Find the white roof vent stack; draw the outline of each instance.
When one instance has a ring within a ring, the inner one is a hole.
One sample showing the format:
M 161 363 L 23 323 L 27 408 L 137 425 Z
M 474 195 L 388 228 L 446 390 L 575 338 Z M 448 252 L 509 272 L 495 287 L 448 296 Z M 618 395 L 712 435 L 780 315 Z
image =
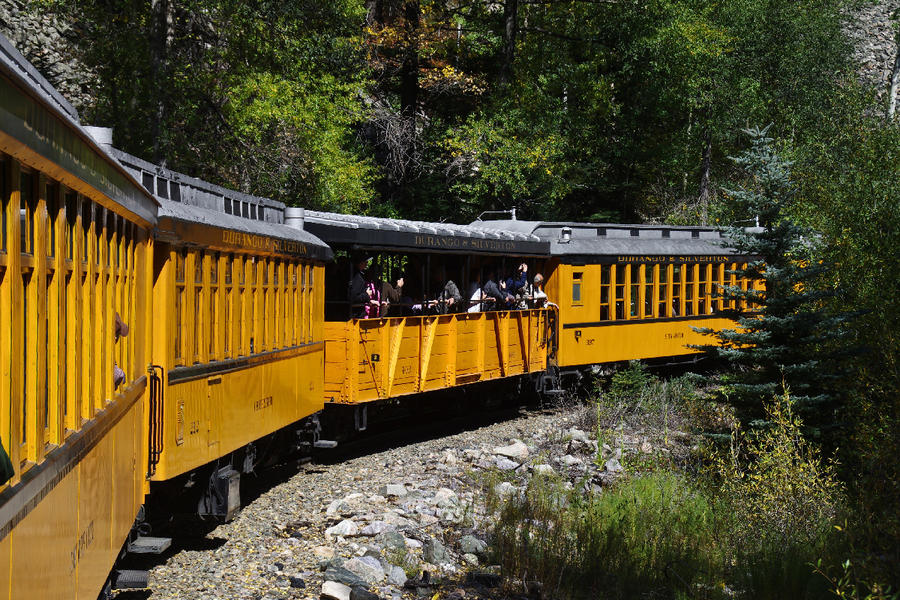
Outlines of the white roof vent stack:
M 572 235 L 572 231 L 571 227 L 566 226 L 561 228 L 560 232 L 559 243 L 564 243 L 566 244 L 570 242 Z
M 303 231 L 305 224 L 305 209 L 301 207 L 285 207 L 284 211 L 284 221 L 286 225 Z

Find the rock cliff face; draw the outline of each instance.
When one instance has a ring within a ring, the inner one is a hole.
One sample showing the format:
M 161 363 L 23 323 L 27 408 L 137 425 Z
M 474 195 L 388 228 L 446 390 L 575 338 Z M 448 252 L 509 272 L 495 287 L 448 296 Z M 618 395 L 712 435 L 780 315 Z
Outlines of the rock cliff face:
M 854 56 L 861 81 L 874 89 L 877 95 L 878 105 L 882 111 L 886 110 L 889 102 L 888 96 L 897 53 L 897 26 L 900 22 L 894 18 L 900 8 L 900 0 L 884 0 L 880 2 L 868 2 L 848 12 L 846 30 L 854 46 Z
M 75 42 L 80 34 L 66 15 L 57 14 L 33 1 L 25 0 L 1 0 L 0 5 L 0 31 L 79 112 L 93 102 L 93 90 L 97 83 L 97 75 L 79 59 Z

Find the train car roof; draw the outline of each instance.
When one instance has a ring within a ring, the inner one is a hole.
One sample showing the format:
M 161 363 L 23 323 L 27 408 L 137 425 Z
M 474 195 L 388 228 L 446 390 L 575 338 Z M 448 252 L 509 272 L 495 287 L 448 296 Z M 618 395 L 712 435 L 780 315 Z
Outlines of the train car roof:
M 156 237 L 164 241 L 226 251 L 239 251 L 283 254 L 325 261 L 333 259 L 331 248 L 309 231 L 282 224 L 283 204 L 274 200 L 242 193 L 156 165 L 112 147 L 109 151 L 138 178 L 144 173 L 152 174 L 154 178 L 150 186 L 156 199 L 160 204 Z M 224 212 L 224 202 L 226 198 L 239 202 L 252 202 L 258 207 L 273 209 L 263 218 L 248 218 Z M 176 189 L 179 202 L 161 195 L 173 196 Z
M 306 231 L 286 225 L 256 221 L 200 207 L 180 203 L 160 198 L 159 221 L 156 231 L 158 239 L 211 249 L 282 254 L 324 261 L 330 260 L 334 257 L 330 247 L 314 235 Z
M 79 121 L 78 113 L 71 105 L 15 48 L 4 36 L 0 35 L 0 144 L 0 148 L 28 164 L 39 167 L 53 177 L 75 189 L 89 187 L 107 197 L 132 214 L 152 225 L 156 220 L 157 205 L 154 199 L 133 177 L 101 144 L 97 143 Z M 39 158 L 51 162 L 56 168 L 49 170 L 39 164 Z
M 550 243 L 550 253 L 555 256 L 586 257 L 610 256 L 625 257 L 683 256 L 692 258 L 734 256 L 739 255 L 734 249 L 728 246 L 727 239 L 721 230 L 712 227 L 694 226 L 677 226 L 646 224 L 594 223 L 580 223 L 512 220 L 478 221 L 472 225 L 531 233 Z M 569 236 L 562 235 L 564 228 L 569 230 Z
M 361 216 L 317 211 L 305 211 L 306 228 L 332 245 L 348 246 L 352 249 L 386 250 L 414 252 L 436 252 L 466 254 L 476 253 L 512 255 L 549 255 L 550 244 L 533 233 L 492 227 L 429 222 Z

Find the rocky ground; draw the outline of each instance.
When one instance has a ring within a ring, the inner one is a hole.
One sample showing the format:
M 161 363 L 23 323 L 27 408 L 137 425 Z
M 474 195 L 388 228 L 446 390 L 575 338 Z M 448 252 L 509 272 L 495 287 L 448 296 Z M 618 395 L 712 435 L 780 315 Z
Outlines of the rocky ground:
M 490 532 L 491 516 L 485 505 L 489 489 L 501 498 L 516 494 L 534 472 L 553 472 L 568 476 L 574 484 L 598 488 L 621 473 L 620 449 L 598 448 L 583 407 L 521 413 L 509 420 L 439 438 L 411 443 L 326 464 L 314 463 L 252 500 L 231 523 L 221 525 L 206 536 L 205 542 L 178 551 L 150 570 L 150 598 L 247 599 L 330 598 L 340 600 L 375 598 L 398 600 L 402 598 L 508 598 L 517 595 L 508 584 L 502 585 L 498 568 L 491 564 Z M 635 452 L 640 452 L 641 439 L 634 439 Z

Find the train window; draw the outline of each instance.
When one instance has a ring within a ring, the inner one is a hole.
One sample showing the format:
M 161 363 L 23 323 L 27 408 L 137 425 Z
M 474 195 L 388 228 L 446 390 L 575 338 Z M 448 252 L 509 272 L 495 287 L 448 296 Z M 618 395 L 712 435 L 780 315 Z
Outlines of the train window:
M 629 311 L 630 318 L 638 318 L 640 309 L 639 301 L 640 299 L 640 289 L 641 285 L 640 276 L 640 266 L 633 264 L 627 267 L 629 274 L 630 296 L 630 307 Z
M 695 269 L 694 265 L 689 264 L 683 266 L 685 274 L 685 285 L 684 289 L 685 305 L 685 315 L 689 316 L 694 315 L 694 273 Z
M 732 262 L 729 268 L 730 273 L 728 275 L 729 281 L 729 285 L 733 288 L 733 292 L 737 290 L 734 289 L 739 288 L 739 285 L 736 270 L 738 265 Z M 733 309 L 737 308 L 737 301 L 734 297 L 734 293 L 732 293 L 732 298 L 728 302 L 728 308 Z
M 245 202 L 241 202 L 241 208 L 242 206 L 241 214 L 244 218 L 248 218 L 249 216 L 249 203 Z
M 206 322 L 204 318 L 202 301 L 203 283 L 203 268 L 204 254 L 201 250 L 194 254 L 194 273 L 193 306 L 193 360 L 195 363 L 200 362 L 200 354 L 202 333 Z
M 218 330 L 219 317 L 218 310 L 218 291 L 219 287 L 218 276 L 218 265 L 219 257 L 218 253 L 213 253 L 210 258 L 210 287 L 209 291 L 210 309 L 209 319 L 211 324 L 210 328 L 208 348 L 210 361 L 215 360 L 216 352 L 215 341 Z
M 624 267 L 625 266 L 617 268 L 614 265 L 611 271 L 611 279 L 614 279 L 615 299 L 615 318 L 621 320 L 625 318 L 625 291 L 626 287 Z
M 34 192 L 34 177 L 31 173 L 23 172 L 20 175 L 20 219 L 21 253 L 34 254 L 36 200 Z
M 161 177 L 157 177 L 156 181 L 157 183 L 157 195 L 163 198 L 167 199 L 169 198 L 168 189 L 168 181 Z
M 682 269 L 681 265 L 672 265 L 672 316 L 680 316 L 683 314 L 683 310 L 681 306 L 682 298 Z
M 258 206 L 258 220 L 260 221 L 264 221 L 264 207 L 262 206 Z
M 710 282 L 711 264 L 701 264 L 699 267 L 699 275 L 698 279 L 699 283 L 699 314 L 707 314 L 711 312 L 710 295 Z
M 175 280 L 174 319 L 174 346 L 176 363 L 183 359 L 183 334 L 182 336 L 185 284 L 185 255 L 183 251 L 174 251 L 175 265 Z
M 46 203 L 48 216 L 47 237 L 48 246 L 47 249 L 47 255 L 51 258 L 55 256 L 56 238 L 56 229 L 59 210 L 59 199 L 58 186 L 53 182 L 46 183 Z
M 609 320 L 609 299 L 610 265 L 601 265 L 600 307 L 600 320 Z
M 230 357 L 230 351 L 231 345 L 230 341 L 232 330 L 232 321 L 234 297 L 233 284 L 233 267 L 234 255 L 229 255 L 225 257 L 223 278 L 225 287 L 224 310 L 224 322 L 223 351 L 226 358 Z
M 306 304 L 307 308 L 304 319 L 307 323 L 307 342 L 313 342 L 313 331 L 312 327 L 313 321 L 313 304 L 315 296 L 314 279 L 314 268 L 311 264 L 306 267 L 308 271 L 307 286 L 308 295 L 306 299 Z
M 668 286 L 668 270 L 666 265 L 657 265 L 659 277 L 658 278 L 658 311 L 657 316 L 661 318 L 667 316 L 667 301 L 669 289 Z
M 105 237 L 105 266 L 110 268 L 114 254 L 114 239 L 116 236 L 116 215 L 111 211 L 107 210 L 106 213 L 104 237 Z
M 653 316 L 653 286 L 654 274 L 656 267 L 655 265 L 645 265 L 644 292 L 645 305 L 644 306 L 644 318 L 650 318 Z
M 142 183 L 146 190 L 152 194 L 154 185 L 154 176 L 150 173 L 146 172 L 142 172 Z
M 90 229 L 92 221 L 92 205 L 89 200 L 83 199 L 81 206 L 82 243 L 82 255 L 81 260 L 86 263 L 89 258 L 89 247 Z
M 173 181 L 170 184 L 170 194 L 171 200 L 177 202 L 181 202 L 180 188 L 180 184 Z
M 227 214 L 232 214 L 232 202 L 230 198 L 224 198 L 224 212 Z
M 251 204 L 250 207 L 250 218 L 254 220 L 256 220 L 257 211 L 257 207 L 255 204 Z
M 28 382 L 28 366 L 31 361 L 27 358 L 21 361 L 22 367 L 21 410 L 22 419 L 21 424 L 21 434 L 20 439 L 21 445 L 27 444 L 27 424 L 29 419 Z M 24 321 L 22 329 L 22 347 L 26 353 L 30 353 L 30 340 L 29 335 L 31 327 L 29 325 L 31 320 L 29 314 L 30 308 L 29 298 L 31 295 L 28 291 L 28 287 L 30 283 L 31 277 L 30 273 L 23 272 L 22 316 Z
M 78 206 L 76 193 L 72 191 L 68 191 L 65 196 L 66 237 L 66 258 L 70 260 L 74 259 L 74 240 Z
M 101 265 L 102 257 L 102 241 L 104 233 L 103 231 L 104 215 L 104 210 L 101 206 L 94 204 L 94 232 L 95 242 L 94 253 L 95 263 L 98 267 Z
M 581 294 L 582 288 L 582 272 L 575 272 L 572 276 L 572 303 L 580 305 L 582 302 Z

